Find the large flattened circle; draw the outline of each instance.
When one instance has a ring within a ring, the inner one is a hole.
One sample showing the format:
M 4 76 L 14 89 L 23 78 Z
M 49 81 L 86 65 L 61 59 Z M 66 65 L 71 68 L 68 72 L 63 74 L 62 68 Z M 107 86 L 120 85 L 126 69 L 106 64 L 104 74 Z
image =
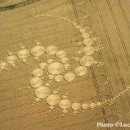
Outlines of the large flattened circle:
M 48 67 L 48 72 L 51 74 L 59 74 L 63 72 L 64 71 L 64 67 L 61 63 L 57 62 L 55 62 L 51 63 Z

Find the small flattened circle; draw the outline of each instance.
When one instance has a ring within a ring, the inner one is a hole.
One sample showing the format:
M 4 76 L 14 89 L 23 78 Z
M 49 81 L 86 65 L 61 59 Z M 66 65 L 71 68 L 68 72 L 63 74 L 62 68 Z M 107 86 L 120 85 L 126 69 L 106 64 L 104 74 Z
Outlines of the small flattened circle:
M 83 40 L 83 44 L 86 46 L 89 46 L 93 44 L 93 40 L 90 38 L 86 38 Z
M 75 74 L 71 72 L 67 72 L 69 73 L 64 74 L 64 79 L 69 82 L 73 81 L 75 78 Z
M 87 103 L 83 103 L 82 106 L 83 109 L 85 110 L 89 108 L 89 105 Z
M 89 106 L 92 110 L 93 109 L 96 107 L 96 104 L 94 103 L 90 103 Z
M 53 78 L 54 80 L 54 75 L 50 74 L 49 74 L 48 78 L 52 80 Z
M 50 94 L 50 89 L 48 87 L 44 86 L 42 86 L 38 87 L 35 91 L 35 95 L 39 98 L 43 98 L 42 99 L 46 97 Z
M 85 38 L 83 39 L 88 38 L 90 37 L 90 34 L 88 33 L 84 33 L 86 32 L 82 33 L 82 38 Z
M 0 65 L 0 69 L 4 69 L 2 70 L 7 69 L 8 65 L 9 64 L 5 62 L 1 62 Z
M 12 64 L 14 64 L 17 60 L 18 59 L 17 56 L 13 55 L 9 56 L 7 58 L 7 63 Z
M 79 66 L 75 68 L 75 75 L 80 76 L 82 76 L 86 74 L 87 72 L 87 68 L 83 66 Z
M 52 45 L 48 46 L 45 50 L 45 51 L 48 55 L 52 55 L 56 53 L 58 50 L 58 48 L 56 46 Z
M 66 63 L 65 65 L 64 63 L 64 68 L 66 69 L 70 68 L 70 64 Z
M 46 100 L 47 103 L 52 106 L 58 104 L 60 101 L 60 97 L 59 96 L 55 94 L 52 94 L 48 96 Z
M 18 52 L 18 58 L 21 59 L 27 59 L 28 56 L 30 56 L 30 54 L 29 50 L 25 49 L 21 50 Z
M 51 63 L 48 67 L 48 72 L 51 74 L 59 74 L 63 72 L 64 71 L 64 67 L 61 63 L 57 62 L 55 62 Z
M 65 51 L 61 50 L 59 50 L 58 52 L 57 50 L 56 57 L 60 59 L 63 58 L 67 55 Z
M 38 77 L 43 75 L 43 70 L 38 68 L 39 69 L 35 69 L 32 74 L 34 75 L 32 76 Z
M 90 65 L 94 64 L 95 61 L 94 60 L 91 56 L 83 56 L 80 60 L 80 64 L 83 66 L 92 66 Z
M 68 57 L 63 57 L 65 58 L 61 58 L 61 61 L 63 64 L 68 63 L 69 59 Z
M 83 52 L 84 55 L 92 55 L 94 52 L 94 48 L 90 46 L 88 47 L 83 48 L 82 52 Z
M 81 104 L 79 103 L 73 103 L 71 107 L 72 107 L 73 111 L 74 109 L 75 111 L 80 109 L 81 108 Z
M 56 75 L 55 77 L 55 81 L 58 82 L 60 82 L 64 80 L 63 76 L 61 75 Z
M 36 45 L 38 46 L 34 46 L 31 50 L 31 54 L 36 57 L 41 56 L 43 53 L 44 55 L 44 47 L 42 46 Z
M 51 59 L 48 59 L 47 62 L 49 64 L 53 62 L 55 60 Z
M 33 77 L 30 81 L 30 86 L 34 88 L 36 88 L 42 85 L 43 82 L 41 78 L 37 77 Z
M 59 106 L 59 107 L 63 109 L 67 109 L 71 107 L 71 103 L 68 99 L 64 99 L 60 101 Z
M 47 69 L 48 65 L 46 62 L 41 62 L 43 63 L 40 63 L 39 67 L 42 69 Z

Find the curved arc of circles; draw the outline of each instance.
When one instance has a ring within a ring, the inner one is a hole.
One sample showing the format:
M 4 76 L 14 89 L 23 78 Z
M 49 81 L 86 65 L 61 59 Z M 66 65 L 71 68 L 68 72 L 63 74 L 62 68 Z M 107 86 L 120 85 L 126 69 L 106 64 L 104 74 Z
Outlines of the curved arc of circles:
M 117 99 L 122 95 L 127 92 L 130 88 L 130 86 L 128 86 L 125 90 L 117 95 L 111 99 L 107 100 L 103 102 L 92 103 L 92 101 L 89 105 L 89 108 L 93 109 L 98 106 L 101 106 L 107 103 L 111 103 L 113 100 Z M 70 23 L 76 28 L 80 30 L 80 29 L 82 29 L 81 26 L 79 26 L 75 23 L 65 18 L 51 15 L 43 14 L 45 15 L 38 15 L 34 18 L 41 17 L 52 17 L 61 19 L 66 21 Z M 67 109 L 66 108 L 70 107 L 71 104 L 70 104 L 71 102 L 69 100 L 65 98 L 66 99 L 63 98 L 60 102 L 62 101 L 63 102 L 59 105 L 63 107 L 60 108 L 64 109 L 64 108 L 65 106 L 65 110 Z M 74 104 L 72 109 L 73 109 L 75 113 L 73 114 L 76 114 L 76 111 L 80 108 L 81 108 L 81 104 L 77 102 L 73 102 L 72 104 Z M 69 105 L 69 106 L 66 107 L 65 105 L 68 105 L 68 104 L 66 104 L 66 100 L 68 102 L 69 101 Z M 82 106 L 82 107 L 85 111 L 86 107 L 84 106 Z M 66 113 L 68 111 L 65 111 L 63 110 L 63 113 Z M 90 42 L 89 47 L 91 45 L 91 41 L 87 41 Z M 84 33 L 84 31 L 83 29 L 82 31 L 80 31 L 82 35 L 82 32 L 83 31 Z M 13 57 L 13 59 L 16 59 L 16 57 Z M 78 106 L 78 108 L 76 107 L 74 106 Z M 63 104 L 64 101 L 65 104 Z M 87 37 L 86 35 L 85 38 Z M 10 60 L 9 61 L 12 63 Z
M 81 26 L 79 26 L 75 23 L 65 18 L 62 17 L 54 16 L 53 15 L 47 15 L 46 13 L 45 15 L 38 15 L 35 17 L 36 19 L 37 17 L 53 17 L 53 18 L 59 18 L 59 19 L 67 21 L 67 22 L 71 23 L 75 28 L 80 29 L 81 28 Z M 68 99 L 62 99 L 59 104 L 60 106 L 63 110 L 64 108 L 67 109 L 68 107 L 71 107 L 69 105 L 71 105 L 70 103 L 71 103 Z M 76 110 L 74 107 L 72 107 L 73 110 Z M 65 102 L 67 101 L 67 104 Z M 73 104 L 76 104 L 76 103 L 73 103 Z M 73 77 L 72 80 L 73 80 Z M 67 105 L 67 107 L 66 106 Z M 70 81 L 71 81 L 71 80 Z M 68 100 L 68 101 L 67 100 Z M 62 102 L 62 103 L 61 103 Z M 64 103 L 65 103 L 65 104 Z M 69 103 L 69 104 L 68 104 Z M 77 104 L 78 104 L 78 103 Z M 66 104 L 66 105 L 65 104 Z M 67 104 L 68 104 L 68 105 Z M 78 109 L 77 110 L 78 110 Z
M 41 17 L 49 17 L 58 18 L 62 20 L 64 20 L 70 23 L 74 26 L 78 29 L 80 29 L 80 26 L 79 26 L 75 23 L 65 18 L 60 17 L 51 15 L 43 14 L 45 15 L 38 15 L 34 18 Z M 102 102 L 98 102 L 99 106 L 102 106 L 104 104 L 113 102 L 110 100 L 114 100 L 120 97 L 121 95 L 121 93 L 119 93 L 119 94 L 115 96 L 116 97 L 105 101 L 101 103 Z M 94 107 L 95 109 L 95 104 L 93 103 L 90 104 L 92 105 L 88 106 L 93 109 Z M 124 91 L 123 90 L 122 94 L 126 93 L 130 87 L 129 87 Z M 77 28 L 77 27 L 78 27 L 79 28 Z M 78 104 L 78 103 L 77 102 L 77 104 Z M 74 110 L 74 109 L 73 108 L 73 110 Z
M 41 14 L 43 15 L 36 15 L 35 18 L 42 17 L 48 17 L 57 18 L 63 20 L 64 20 L 70 23 L 76 27 L 76 24 L 78 26 L 77 24 L 69 20 L 69 19 L 57 16 L 55 16 L 48 14 L 50 15 L 46 14 Z M 80 27 L 81 26 L 79 26 L 79 27 Z
M 81 102 L 85 101 L 89 102 L 87 101 L 93 98 L 91 98 L 89 99 L 86 100 L 86 99 L 81 100 Z M 8 119 L 10 120 L 12 120 L 18 117 L 16 116 L 15 117 Z M 32 102 L 23 104 L 24 105 L 28 105 Z M 13 108 L 22 106 L 20 105 L 21 106 L 17 105 L 19 106 L 13 106 Z M 39 113 L 39 111 L 35 111 L 37 112 L 33 114 Z M 28 114 L 30 113 L 27 114 L 32 115 L 33 113 Z M 47 108 L 43 110 L 48 110 Z M 94 97 L 95 100 L 97 97 Z M 44 112 L 45 112 L 45 111 L 41 111 Z M 106 96 L 105 94 L 104 96 Z M 4 110 L 6 110 L 5 108 Z M 106 103 L 106 105 L 107 105 L 107 104 Z M 8 110 L 8 109 L 7 108 L 7 110 Z M 10 109 L 9 108 L 9 110 L 10 110 Z M 12 110 L 12 109 L 11 108 L 11 110 Z M 48 111 L 46 111 L 46 112 L 47 112 Z M 2 122 L 3 122 L 3 121 L 2 120 Z

